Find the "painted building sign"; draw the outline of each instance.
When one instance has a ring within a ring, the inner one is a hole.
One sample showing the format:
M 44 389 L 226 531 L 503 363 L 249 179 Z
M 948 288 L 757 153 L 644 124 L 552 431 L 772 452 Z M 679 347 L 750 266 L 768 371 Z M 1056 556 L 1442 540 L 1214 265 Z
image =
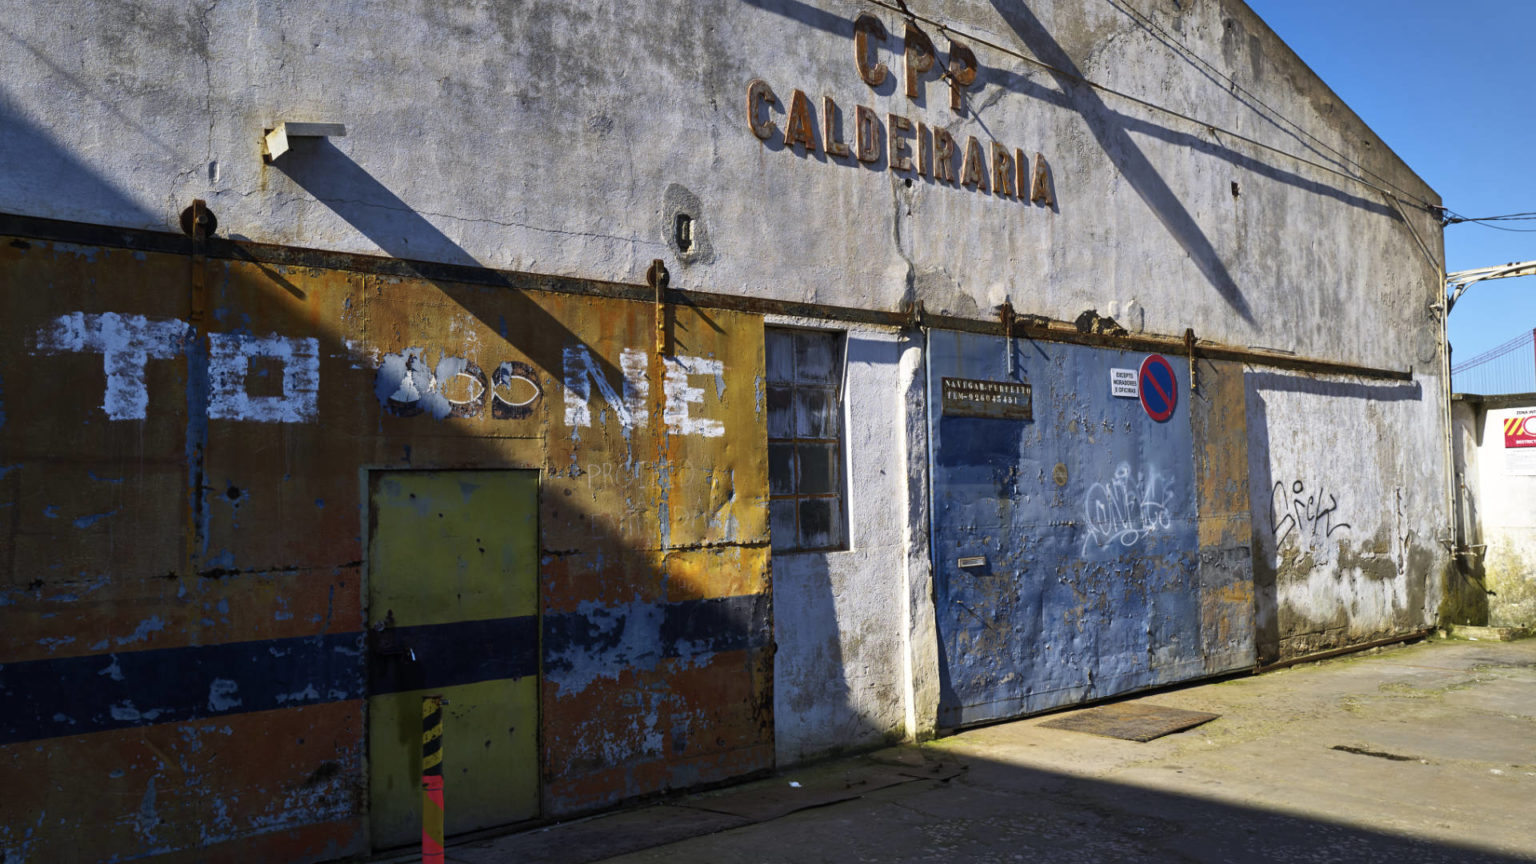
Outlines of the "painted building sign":
M 1020 420 L 1032 420 L 1031 386 L 1025 383 L 945 377 L 942 379 L 941 400 L 943 416 L 974 417 Z
M 1536 475 L 1536 408 L 1517 409 L 1503 421 L 1504 431 L 1504 457 L 1506 472 L 1515 475 Z
M 1016 201 L 1054 208 L 1055 192 L 1050 167 L 1042 154 L 968 134 L 962 141 L 941 122 L 894 112 L 881 113 L 863 104 L 854 105 L 851 114 L 830 95 L 823 96 L 819 109 L 801 88 L 791 90 L 787 100 L 762 79 L 753 79 L 746 88 L 746 120 L 751 133 L 763 141 L 806 155 L 822 152 L 826 155 Z M 905 24 L 900 50 L 905 97 L 915 106 L 926 104 L 926 84 L 931 80 L 944 80 L 951 111 L 963 115 L 967 94 L 977 83 L 980 67 L 972 48 L 951 37 L 944 63 L 932 39 L 911 21 Z M 873 91 L 883 86 L 892 72 L 884 59 L 897 44 L 878 18 L 865 13 L 855 21 L 853 47 L 858 77 Z M 775 112 L 783 113 L 784 126 L 773 119 Z
M 210 419 L 287 423 L 310 423 L 317 419 L 320 379 L 318 339 L 208 333 L 207 415 Z M 413 346 L 378 358 L 374 391 L 384 411 L 395 416 L 478 417 L 488 406 L 494 420 L 527 419 L 544 393 L 536 368 L 512 359 L 496 365 L 489 376 L 472 360 L 439 352 L 435 363 L 428 363 L 425 349 Z M 142 315 L 76 312 L 61 316 L 35 334 L 35 354 L 83 353 L 101 355 L 106 380 L 101 410 L 112 420 L 144 420 L 150 398 L 144 374 L 150 359 L 171 359 L 191 351 L 192 326 L 180 319 L 152 319 Z M 621 350 L 622 389 L 616 389 L 585 345 L 570 345 L 563 350 L 563 420 L 570 428 L 592 425 L 590 404 L 594 389 L 627 430 L 647 422 L 649 385 L 646 354 L 630 347 Z M 694 384 L 701 378 L 721 391 L 724 387 L 724 366 L 712 358 L 681 355 L 663 358 L 663 418 L 670 434 L 721 437 L 726 429 L 719 420 L 695 415 L 696 406 L 703 401 L 704 389 Z M 281 395 L 251 395 L 250 386 L 253 359 L 273 360 Z

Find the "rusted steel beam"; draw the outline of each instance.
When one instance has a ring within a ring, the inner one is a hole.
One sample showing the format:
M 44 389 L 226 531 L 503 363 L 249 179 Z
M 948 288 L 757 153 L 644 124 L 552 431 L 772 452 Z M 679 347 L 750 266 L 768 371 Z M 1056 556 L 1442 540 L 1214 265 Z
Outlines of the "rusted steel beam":
M 511 289 L 656 302 L 658 293 L 649 285 L 545 275 L 215 238 L 207 239 L 204 253 L 210 258 L 250 261 L 266 264 L 346 270 L 361 273 L 505 287 Z M 939 315 L 909 308 L 890 311 L 665 288 L 661 299 L 668 304 L 907 329 L 916 321 L 927 328 L 1000 335 L 1005 331 L 1002 321 Z M 150 251 L 193 254 L 193 240 L 162 232 L 117 228 L 0 213 L 0 234 L 82 244 L 92 244 Z M 1143 334 L 1083 333 L 1070 323 L 1023 315 L 1013 327 L 1014 335 L 1029 339 L 1186 356 L 1189 350 L 1181 337 Z M 1412 381 L 1413 371 L 1379 368 L 1208 342 L 1197 345 L 1199 356 L 1215 360 L 1231 360 L 1278 369 L 1394 381 Z

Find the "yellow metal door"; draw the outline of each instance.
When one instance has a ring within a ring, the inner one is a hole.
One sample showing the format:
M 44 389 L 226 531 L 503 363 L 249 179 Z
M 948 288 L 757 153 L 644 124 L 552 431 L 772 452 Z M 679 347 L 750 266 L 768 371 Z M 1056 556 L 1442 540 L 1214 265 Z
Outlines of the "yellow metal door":
M 371 838 L 376 850 L 417 843 L 421 835 L 421 697 L 440 693 L 444 697 L 442 745 L 446 831 L 450 835 L 532 818 L 538 814 L 538 694 L 537 515 L 538 471 L 389 471 L 370 474 L 369 601 L 369 783 Z

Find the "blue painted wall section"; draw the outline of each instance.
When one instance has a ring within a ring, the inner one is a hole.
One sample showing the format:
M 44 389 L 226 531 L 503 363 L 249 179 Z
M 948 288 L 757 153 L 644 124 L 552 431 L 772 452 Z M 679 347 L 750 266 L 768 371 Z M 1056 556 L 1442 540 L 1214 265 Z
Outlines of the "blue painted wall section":
M 1137 399 L 1111 396 L 1111 368 L 1138 369 L 1147 355 L 1087 347 L 1014 340 L 1010 375 L 1006 339 L 945 331 L 930 336 L 930 395 L 933 450 L 933 543 L 941 659 L 940 726 L 968 725 L 1194 677 L 1202 672 L 1194 443 L 1185 397 L 1189 384 L 1183 358 L 1170 358 L 1180 402 L 1167 421 L 1154 422 Z M 1022 382 L 1032 385 L 1032 421 L 945 416 L 938 410 L 943 377 Z

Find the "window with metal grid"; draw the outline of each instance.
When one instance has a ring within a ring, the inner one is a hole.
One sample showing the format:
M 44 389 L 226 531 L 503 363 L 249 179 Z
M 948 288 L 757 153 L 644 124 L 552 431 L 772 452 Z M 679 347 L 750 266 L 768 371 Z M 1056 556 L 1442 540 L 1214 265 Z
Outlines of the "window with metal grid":
M 772 548 L 781 552 L 847 549 L 842 447 L 843 334 L 839 332 L 766 327 L 767 415 Z

